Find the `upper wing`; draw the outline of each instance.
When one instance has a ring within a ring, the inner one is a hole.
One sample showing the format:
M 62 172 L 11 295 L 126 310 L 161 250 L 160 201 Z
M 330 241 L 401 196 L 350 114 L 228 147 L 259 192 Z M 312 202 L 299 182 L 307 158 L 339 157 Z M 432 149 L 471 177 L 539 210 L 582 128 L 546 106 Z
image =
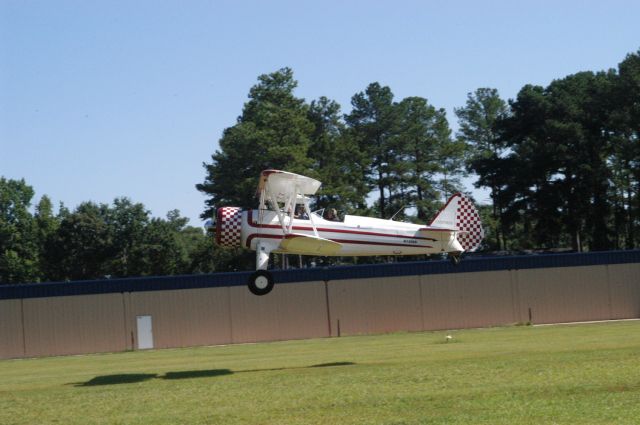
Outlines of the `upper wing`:
M 315 194 L 321 185 L 320 181 L 304 176 L 284 171 L 276 170 L 264 170 L 261 174 L 258 189 L 258 193 L 264 190 L 277 198 L 282 198 L 289 194 L 293 193 L 305 195 L 311 195 Z
M 286 235 L 280 244 L 280 249 L 290 253 L 306 255 L 318 255 L 323 256 L 336 254 L 340 249 L 342 245 L 339 243 L 326 239 L 308 235 L 292 233 L 293 234 Z

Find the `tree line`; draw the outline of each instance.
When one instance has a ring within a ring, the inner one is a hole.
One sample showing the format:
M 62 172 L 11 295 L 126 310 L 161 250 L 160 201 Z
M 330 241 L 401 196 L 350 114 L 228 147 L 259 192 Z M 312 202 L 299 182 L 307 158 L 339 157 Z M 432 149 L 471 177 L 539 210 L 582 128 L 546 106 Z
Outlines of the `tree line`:
M 314 201 L 318 208 L 334 206 L 343 211 L 388 218 L 406 206 L 411 206 L 405 219 L 426 222 L 450 194 L 465 190 L 460 179 L 470 174 L 477 176 L 476 187 L 489 190 L 490 204 L 480 206 L 487 233 L 485 250 L 511 250 L 568 248 L 576 251 L 635 248 L 640 244 L 640 52 L 629 54 L 616 68 L 598 72 L 581 72 L 552 81 L 547 87 L 525 85 L 513 100 L 504 101 L 495 88 L 480 88 L 469 94 L 464 105 L 455 109 L 459 130 L 454 136 L 444 110 L 431 105 L 426 98 L 414 96 L 396 100 L 390 88 L 374 82 L 351 98 L 351 111 L 343 115 L 340 104 L 325 97 L 309 102 L 295 96 L 296 81 L 289 67 L 261 76 L 251 90 L 237 123 L 225 130 L 210 163 L 205 163 L 206 179 L 196 188 L 209 196 L 202 217 L 209 217 L 217 206 L 230 205 L 253 208 L 256 177 L 263 168 L 285 169 L 320 179 L 324 185 Z
M 488 147 L 471 158 L 467 165 L 479 176 L 478 185 L 491 188 L 494 216 L 498 224 L 494 230 L 496 245 L 504 247 L 544 247 L 569 246 L 575 251 L 590 250 L 629 249 L 639 246 L 640 194 L 640 55 L 630 54 L 614 69 L 598 72 L 580 72 L 554 81 L 546 87 L 526 85 L 498 118 L 481 145 Z M 462 127 L 463 137 L 470 141 L 484 139 L 481 135 L 476 136 L 473 127 Z
M 324 97 L 309 102 L 296 97 L 294 91 L 297 85 L 291 69 L 283 68 L 273 73 L 259 76 L 259 82 L 249 91 L 249 99 L 235 125 L 226 129 L 219 143 L 220 149 L 213 154 L 211 163 L 205 165 L 207 179 L 196 187 L 209 196 L 202 218 L 210 217 L 217 206 L 234 205 L 247 208 L 255 206 L 254 196 L 257 178 L 262 170 L 272 168 L 295 172 L 319 179 L 324 184 L 313 202 L 317 208 L 332 206 L 340 210 L 388 218 L 404 205 L 413 205 L 419 219 L 426 219 L 439 205 L 441 193 L 452 193 L 461 189 L 459 178 L 465 174 L 463 167 L 464 143 L 453 137 L 443 109 L 437 109 L 422 97 L 409 97 L 396 102 L 390 88 L 376 83 L 370 84 L 365 91 L 353 95 L 351 112 L 343 116 L 339 103 Z M 378 196 L 371 206 L 368 200 L 374 190 Z
M 179 210 L 170 211 L 165 218 L 153 218 L 143 204 L 133 202 L 127 198 L 117 198 L 110 204 L 83 202 L 72 211 L 62 205 L 55 214 L 50 198 L 44 194 L 31 210 L 34 189 L 23 180 L 14 180 L 0 177 L 0 283 L 10 283 L 96 279 L 134 276 L 184 274 L 209 272 L 221 267 L 233 269 L 235 260 L 232 253 L 213 250 L 213 240 L 205 234 L 202 228 L 187 225 L 188 219 L 180 216 Z
M 297 83 L 290 67 L 259 76 L 235 124 L 225 129 L 210 162 L 205 164 L 205 179 L 195 187 L 207 196 L 202 218 L 210 218 L 218 206 L 256 207 L 255 190 L 260 171 L 273 167 L 318 178 L 324 185 L 312 201 L 317 208 L 333 207 L 344 213 L 392 217 L 426 223 L 451 193 L 468 190 L 461 182 L 465 176 L 477 176 L 476 187 L 488 190 L 491 202 L 479 205 L 486 232 L 484 251 L 567 248 L 577 251 L 637 248 L 640 241 L 640 51 L 629 55 L 615 68 L 597 72 L 580 72 L 553 81 L 546 87 L 525 84 L 514 99 L 504 101 L 495 88 L 480 88 L 468 94 L 465 104 L 455 110 L 459 130 L 454 135 L 444 109 L 431 105 L 427 99 L 417 96 L 396 99 L 391 89 L 375 81 L 351 97 L 351 111 L 343 114 L 341 105 L 325 96 L 309 102 L 295 95 Z M 25 181 L 0 179 L 0 282 L 15 282 L 204 272 L 247 268 L 253 264 L 249 256 L 219 249 L 201 229 L 187 226 L 187 220 L 172 210 L 165 219 L 152 218 L 143 205 L 121 197 L 109 205 L 84 202 L 72 212 L 62 206 L 55 216 L 50 201 L 45 195 L 30 213 L 33 190 Z

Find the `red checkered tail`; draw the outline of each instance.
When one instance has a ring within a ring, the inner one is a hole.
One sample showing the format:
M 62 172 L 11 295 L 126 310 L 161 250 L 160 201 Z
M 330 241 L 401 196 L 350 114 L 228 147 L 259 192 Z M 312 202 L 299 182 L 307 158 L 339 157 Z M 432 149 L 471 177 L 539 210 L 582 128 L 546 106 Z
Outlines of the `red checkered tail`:
M 452 196 L 434 218 L 431 222 L 430 226 L 442 228 L 454 229 L 458 229 L 457 239 L 465 251 L 475 251 L 480 245 L 484 236 L 484 232 L 478 211 L 471 200 L 460 192 Z

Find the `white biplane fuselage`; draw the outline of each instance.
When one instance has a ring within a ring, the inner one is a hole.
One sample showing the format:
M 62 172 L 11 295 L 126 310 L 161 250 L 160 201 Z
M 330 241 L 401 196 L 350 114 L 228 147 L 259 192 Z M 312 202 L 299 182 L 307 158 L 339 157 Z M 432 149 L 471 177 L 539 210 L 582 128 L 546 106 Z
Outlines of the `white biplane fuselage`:
M 256 251 L 256 271 L 249 280 L 249 288 L 255 295 L 264 295 L 273 288 L 273 278 L 267 270 L 270 253 L 281 253 L 323 256 L 417 255 L 423 254 L 448 253 L 457 264 L 461 252 L 476 250 L 484 236 L 477 210 L 467 197 L 459 193 L 452 196 L 428 226 L 362 216 L 347 215 L 341 221 L 325 219 L 320 213 L 310 211 L 309 202 L 310 196 L 316 193 L 322 183 L 314 179 L 296 174 L 277 170 L 264 170 L 261 175 L 258 190 L 260 199 L 258 209 L 245 210 L 235 207 L 222 207 L 217 209 L 215 227 L 217 244 L 224 247 L 243 247 Z
M 341 245 L 334 251 L 324 255 L 331 256 L 365 256 L 388 255 L 415 255 L 457 251 L 464 251 L 455 237 L 457 230 L 437 228 L 414 224 L 362 216 L 346 215 L 343 221 L 332 221 L 324 219 L 318 212 L 312 212 L 309 219 L 292 219 L 292 234 L 315 237 L 313 222 L 320 238 L 336 242 Z M 259 241 L 266 239 L 276 242 L 278 246 L 270 252 L 276 253 L 289 252 L 280 248 L 280 242 L 284 237 L 282 228 L 275 211 L 265 211 L 262 221 L 257 219 L 260 215 L 259 210 L 242 211 L 241 245 L 255 251 Z M 287 216 L 284 223 L 288 225 L 291 219 Z

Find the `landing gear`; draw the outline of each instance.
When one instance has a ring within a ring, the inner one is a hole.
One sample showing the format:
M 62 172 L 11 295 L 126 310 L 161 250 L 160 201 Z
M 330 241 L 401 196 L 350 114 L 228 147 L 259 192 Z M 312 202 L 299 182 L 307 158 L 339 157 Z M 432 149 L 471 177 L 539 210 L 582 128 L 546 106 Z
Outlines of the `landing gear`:
M 460 264 L 461 258 L 461 254 L 449 254 L 449 260 L 450 260 L 452 265 L 454 266 L 458 266 Z
M 274 285 L 274 281 L 271 273 L 265 270 L 256 270 L 250 277 L 248 283 L 248 287 L 250 291 L 255 295 L 261 296 L 269 293 L 273 289 Z

